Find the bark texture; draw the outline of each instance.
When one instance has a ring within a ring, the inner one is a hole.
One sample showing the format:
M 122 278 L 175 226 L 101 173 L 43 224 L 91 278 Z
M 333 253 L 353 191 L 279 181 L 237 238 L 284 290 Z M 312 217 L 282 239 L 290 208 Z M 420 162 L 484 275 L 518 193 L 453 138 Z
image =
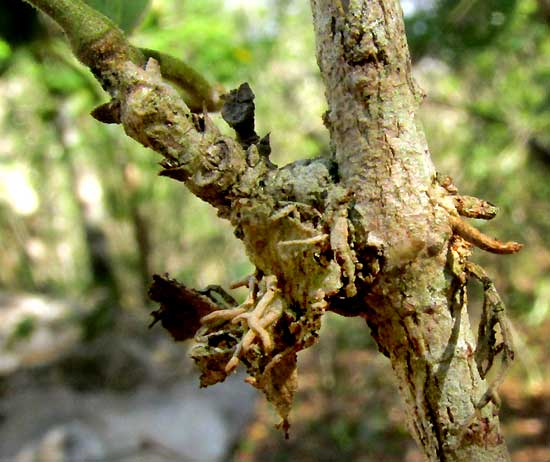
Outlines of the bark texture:
M 320 70 L 325 83 L 329 109 L 324 118 L 332 139 L 332 157 L 299 161 L 278 169 L 269 159 L 269 137 L 260 138 L 254 128 L 254 95 L 246 83 L 226 96 L 222 116 L 236 132 L 235 139 L 221 134 L 206 114 L 194 114 L 163 76 L 159 64 L 131 46 L 116 27 L 78 0 L 29 0 L 56 19 L 66 31 L 75 53 L 91 70 L 113 99 L 93 113 L 102 121 L 122 124 L 127 134 L 164 157 L 161 174 L 183 182 L 199 197 L 216 207 L 220 216 L 230 220 L 257 270 L 239 284 L 249 286 L 248 298 L 240 305 L 217 286 L 198 292 L 167 278 L 156 277 L 150 295 L 162 305 L 153 315 L 179 340 L 195 335 L 196 345 L 191 353 L 202 371 L 201 384 L 205 386 L 222 381 L 242 363 L 249 373 L 248 382 L 260 389 L 279 411 L 285 431 L 296 384 L 296 352 L 316 342 L 323 313 L 328 310 L 365 318 L 382 353 L 390 357 L 406 407 L 409 428 L 429 461 L 500 461 L 509 460 L 496 415 L 494 388 L 483 379 L 500 350 L 512 358 L 511 348 L 495 346 L 494 330 L 498 325 L 505 337 L 502 304 L 485 272 L 467 262 L 472 244 L 500 253 L 516 252 L 521 246 L 488 238 L 463 222 L 459 215 L 490 219 L 496 211 L 480 200 L 459 196 L 449 180 L 438 181 L 422 131 L 415 122 L 415 111 L 423 96 L 412 78 L 399 0 L 311 0 Z M 488 307 L 495 306 L 500 315 L 484 319 L 480 347 L 472 337 L 467 313 L 466 282 L 471 275 L 483 281 Z
M 354 193 L 351 215 L 355 230 L 361 230 L 355 236 L 356 252 L 374 246 L 382 253 L 384 263 L 374 282 L 364 290 L 365 316 L 379 347 L 391 360 L 407 410 L 409 428 L 430 461 L 488 461 L 509 460 L 492 402 L 477 413 L 475 407 L 486 391 L 487 385 L 481 378 L 474 358 L 475 344 L 469 326 L 463 265 L 468 253 L 462 242 L 452 235 L 450 220 L 458 212 L 437 180 L 423 132 L 416 123 L 415 112 L 424 95 L 413 81 L 401 10 L 398 0 L 312 0 L 318 61 L 325 84 L 329 110 L 325 117 L 343 184 Z

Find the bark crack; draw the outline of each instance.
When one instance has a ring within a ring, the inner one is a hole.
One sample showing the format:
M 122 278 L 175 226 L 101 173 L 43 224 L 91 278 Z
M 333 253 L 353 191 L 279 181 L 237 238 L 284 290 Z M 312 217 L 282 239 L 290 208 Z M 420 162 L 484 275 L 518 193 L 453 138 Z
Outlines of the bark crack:
M 431 424 L 432 430 L 434 433 L 436 445 L 432 448 L 435 452 L 436 460 L 443 462 L 447 461 L 444 449 L 444 439 L 442 433 L 442 428 L 438 418 L 438 413 L 431 402 L 429 394 L 432 384 L 430 383 L 431 379 L 435 388 L 439 391 L 439 383 L 436 375 L 433 375 L 429 363 L 425 363 L 425 377 L 424 390 L 429 391 L 425 395 L 425 406 L 427 413 L 428 419 Z

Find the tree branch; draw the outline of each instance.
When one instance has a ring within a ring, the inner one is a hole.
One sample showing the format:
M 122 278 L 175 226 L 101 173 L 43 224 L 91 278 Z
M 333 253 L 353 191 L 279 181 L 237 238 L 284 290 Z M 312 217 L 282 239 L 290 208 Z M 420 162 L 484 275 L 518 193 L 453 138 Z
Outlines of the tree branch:
M 144 48 L 139 49 L 146 59 L 153 58 L 159 63 L 163 78 L 173 83 L 183 90 L 188 97 L 186 101 L 187 106 L 194 112 L 201 112 L 205 109 L 209 111 L 217 111 L 221 108 L 222 102 L 220 95 L 223 92 L 221 88 L 215 88 L 200 74 L 191 67 L 181 60 L 170 55 L 153 50 Z
M 350 243 L 352 237 L 348 219 L 349 193 L 338 184 L 338 173 L 335 163 L 325 159 L 299 161 L 279 169 L 269 161 L 269 137 L 260 138 L 254 131 L 254 95 L 246 84 L 228 95 L 222 116 L 236 130 L 237 140 L 222 135 L 206 115 L 193 114 L 173 87 L 164 81 L 158 61 L 151 58 L 143 67 L 143 55 L 129 44 L 118 29 L 96 12 L 91 12 L 77 0 L 64 10 L 65 1 L 43 0 L 35 3 L 65 27 L 75 52 L 114 99 L 93 114 L 108 122 L 120 122 L 129 136 L 164 156 L 162 175 L 185 182 L 191 191 L 217 208 L 220 215 L 230 220 L 256 268 L 247 303 L 238 308 L 239 315 L 205 317 L 192 355 L 203 372 L 200 383 L 207 385 L 221 381 L 242 361 L 251 376 L 249 382 L 261 389 L 283 417 L 282 428 L 288 429 L 288 416 L 296 384 L 296 352 L 311 345 L 317 340 L 322 316 L 332 301 L 357 293 L 356 257 Z M 179 337 L 190 335 L 188 330 L 174 327 L 172 320 L 194 318 L 189 312 L 176 313 L 165 301 L 157 316 Z M 176 287 L 176 296 L 185 298 L 198 313 L 204 313 L 202 298 L 174 284 L 165 287 Z M 88 23 L 81 34 L 76 24 L 86 16 Z M 191 331 L 196 330 L 197 322 L 193 321 Z M 372 274 L 370 267 L 364 277 Z M 373 268 L 377 266 L 373 255 Z
M 114 99 L 96 115 L 122 124 L 128 135 L 164 156 L 162 174 L 184 182 L 193 193 L 215 206 L 221 216 L 230 220 L 257 270 L 248 280 L 249 294 L 244 304 L 212 310 L 214 306 L 199 293 L 171 281 L 167 289 L 173 290 L 157 314 L 177 335 L 190 336 L 189 330 L 181 331 L 171 322 L 180 315 L 172 312 L 174 299 L 182 298 L 194 308 L 180 317 L 192 318 L 197 342 L 192 354 L 202 371 L 202 386 L 222 381 L 241 362 L 250 374 L 248 382 L 261 389 L 279 411 L 285 431 L 296 382 L 296 352 L 316 342 L 322 316 L 327 309 L 365 317 L 380 348 L 392 362 L 406 406 L 409 428 L 430 461 L 498 461 L 509 460 L 492 401 L 478 409 L 489 388 L 480 374 L 466 308 L 467 261 L 470 251 L 455 223 L 460 211 L 470 214 L 437 179 L 424 136 L 415 121 L 415 112 L 423 94 L 413 81 L 399 0 L 311 0 L 317 43 L 317 54 L 330 109 L 325 117 L 334 149 L 333 158 L 299 161 L 279 169 L 269 162 L 269 137 L 260 138 L 254 130 L 254 95 L 245 84 L 230 94 L 222 114 L 237 133 L 237 140 L 222 135 L 206 115 L 193 114 L 174 88 L 164 81 L 159 63 L 130 45 L 117 26 L 78 0 L 28 0 L 48 14 L 65 29 L 77 57 L 86 64 Z M 479 213 L 492 214 L 490 208 Z
M 475 348 L 468 320 L 465 283 L 467 276 L 465 266 L 470 246 L 452 235 L 460 230 L 457 226 L 459 212 L 470 213 L 437 180 L 424 135 L 415 121 L 415 113 L 423 95 L 413 80 L 399 0 L 311 0 L 317 44 L 317 57 L 325 85 L 329 110 L 325 118 L 334 148 L 334 155 L 344 185 L 353 192 L 349 214 L 354 229 L 363 231 L 355 236 L 355 252 L 361 265 L 366 266 L 367 258 L 374 246 L 382 256 L 383 265 L 373 281 L 361 290 L 363 306 L 362 311 L 380 348 L 391 360 L 407 410 L 409 428 L 429 461 L 508 460 L 507 451 L 491 403 L 476 413 L 476 405 L 486 393 L 487 385 L 479 374 L 474 355 Z M 496 240 L 475 239 L 475 243 L 494 250 Z M 519 246 L 513 244 L 495 247 L 516 252 Z M 488 208 L 479 213 L 491 215 Z M 354 313 L 360 308 L 355 300 Z M 467 437 L 461 430 L 468 426 Z
M 134 48 L 126 39 L 123 33 L 111 20 L 80 0 L 24 0 L 42 11 L 56 21 L 66 34 L 75 55 L 92 70 L 105 89 L 111 92 L 116 91 L 117 85 L 110 81 L 109 69 L 113 67 L 113 58 L 117 61 L 128 60 L 139 66 L 144 66 L 149 58 L 153 58 L 159 63 L 163 77 L 183 89 L 188 97 L 188 105 L 193 112 L 200 112 L 205 108 L 211 111 L 219 110 L 221 106 L 220 91 L 212 86 L 196 71 L 184 62 L 172 56 L 154 50 Z M 102 70 L 101 65 L 110 56 L 109 63 L 106 69 Z

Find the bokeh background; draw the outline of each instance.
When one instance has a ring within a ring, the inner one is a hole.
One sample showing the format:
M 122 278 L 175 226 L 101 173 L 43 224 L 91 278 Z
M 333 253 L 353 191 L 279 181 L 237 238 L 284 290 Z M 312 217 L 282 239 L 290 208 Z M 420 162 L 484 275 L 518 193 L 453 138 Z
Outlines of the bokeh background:
M 126 137 L 119 126 L 103 126 L 88 115 L 94 107 L 108 100 L 89 72 L 73 58 L 57 26 L 20 0 L 2 0 L 0 7 L 0 460 L 21 462 L 148 461 L 244 462 L 249 461 L 418 461 L 422 458 L 408 435 L 389 364 L 377 351 L 363 322 L 327 314 L 320 343 L 300 356 L 300 388 L 293 413 L 290 440 L 284 441 L 273 412 L 239 375 L 209 390 L 198 390 L 198 378 L 186 353 L 189 345 L 174 344 L 158 326 L 148 330 L 152 308 L 146 293 L 153 273 L 166 273 L 197 289 L 213 283 L 225 285 L 250 273 L 251 265 L 227 223 L 217 218 L 214 210 L 191 195 L 180 183 L 157 176 L 159 157 Z M 494 278 L 513 321 L 517 359 L 502 389 L 502 421 L 514 461 L 550 461 L 550 180 L 550 0 L 402 0 L 415 75 L 427 95 L 419 114 L 439 173 L 450 175 L 462 193 L 479 196 L 499 206 L 500 212 L 494 221 L 476 224 L 487 234 L 526 244 L 519 255 L 499 257 L 476 251 L 474 257 Z M 258 133 L 271 133 L 273 161 L 279 165 L 328 152 L 328 137 L 320 119 L 326 105 L 315 59 L 309 4 L 306 0 L 129 0 L 129 11 L 116 10 L 115 2 L 89 1 L 101 5 L 130 32 L 134 44 L 167 52 L 185 60 L 211 80 L 230 90 L 246 80 L 256 93 Z M 474 283 L 470 289 L 472 317 L 479 316 L 482 291 Z

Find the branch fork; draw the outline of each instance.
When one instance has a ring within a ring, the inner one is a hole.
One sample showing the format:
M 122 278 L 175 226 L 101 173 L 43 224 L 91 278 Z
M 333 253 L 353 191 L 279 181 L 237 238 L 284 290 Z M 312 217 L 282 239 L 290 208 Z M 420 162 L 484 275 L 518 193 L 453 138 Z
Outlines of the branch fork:
M 522 246 L 514 242 L 504 243 L 488 237 L 459 217 L 492 219 L 492 206 L 453 193 L 451 184 L 446 188 L 445 207 L 427 194 L 435 175 L 426 144 L 413 116 L 422 95 L 411 76 L 411 67 L 399 0 L 311 0 L 319 66 L 324 80 L 329 109 L 326 119 L 333 149 L 330 159 L 299 162 L 277 169 L 269 160 L 269 135 L 261 139 L 254 130 L 254 95 L 246 84 L 226 96 L 226 110 L 221 114 L 236 131 L 236 139 L 221 135 L 206 114 L 198 117 L 181 99 L 179 93 L 163 80 L 162 57 L 147 60 L 144 53 L 129 44 L 120 29 L 80 0 L 27 0 L 50 15 L 64 28 L 75 53 L 91 70 L 114 100 L 98 112 L 107 121 L 121 122 L 127 134 L 165 157 L 161 174 L 185 182 L 194 194 L 215 206 L 222 217 L 231 219 L 262 279 L 249 282 L 249 295 L 243 304 L 223 309 L 202 293 L 168 280 L 156 280 L 158 288 L 168 285 L 175 292 L 168 298 L 155 316 L 179 339 L 185 339 L 200 319 L 202 324 L 193 356 L 202 369 L 201 386 L 223 381 L 241 360 L 283 419 L 283 428 L 288 429 L 287 419 L 296 385 L 296 352 L 316 342 L 323 314 L 337 298 L 361 305 L 357 313 L 366 317 L 381 351 L 388 353 L 401 386 L 411 427 L 428 460 L 471 460 L 472 445 L 453 451 L 448 450 L 447 432 L 457 415 L 461 421 L 470 409 L 464 402 L 470 392 L 484 389 L 479 376 L 485 376 L 495 355 L 502 351 L 504 366 L 514 354 L 510 345 L 494 346 L 493 328 L 499 324 L 503 337 L 508 336 L 500 303 L 493 286 L 483 272 L 459 259 L 449 273 L 444 251 L 465 242 L 495 253 L 516 253 Z M 462 372 L 472 361 L 452 354 L 441 355 L 455 360 L 441 363 L 448 381 L 456 380 L 462 387 L 444 388 L 446 381 L 434 373 L 422 350 L 420 355 L 404 336 L 398 308 L 411 299 L 418 330 L 430 350 L 456 353 L 458 342 L 448 342 L 455 334 L 464 341 L 466 333 L 453 328 L 466 304 L 464 285 L 466 272 L 483 281 L 488 311 L 476 352 L 478 367 L 465 381 Z M 322 217 L 304 217 L 296 210 L 285 211 L 276 222 L 271 219 L 279 202 L 303 203 L 319 212 Z M 485 449 L 483 460 L 505 460 L 506 447 L 498 440 Z M 502 372 L 474 408 L 478 410 L 494 398 Z M 368 268 L 369 246 L 375 239 L 382 255 Z M 498 421 L 487 413 L 480 423 L 499 436 Z M 174 324 L 178 319 L 192 319 L 191 327 L 179 330 Z M 442 403 L 447 401 L 455 406 L 454 417 Z M 338 190 L 352 191 L 353 198 L 338 195 Z M 436 244 L 426 245 L 428 235 Z M 482 427 L 480 437 L 490 433 Z M 448 224 L 454 236 L 448 237 Z

